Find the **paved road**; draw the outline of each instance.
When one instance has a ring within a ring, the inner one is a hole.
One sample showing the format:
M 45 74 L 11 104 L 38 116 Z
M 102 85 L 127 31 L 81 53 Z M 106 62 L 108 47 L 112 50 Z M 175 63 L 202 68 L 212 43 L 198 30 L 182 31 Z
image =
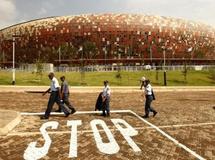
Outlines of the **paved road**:
M 154 90 L 158 92 L 175 91 L 215 91 L 215 86 L 168 86 L 166 87 L 162 86 L 156 86 L 155 85 Z M 0 88 L 0 92 L 38 92 L 42 92 L 46 90 L 50 87 L 48 86 L 5 86 L 1 85 Z M 101 86 L 92 86 L 88 87 L 76 86 L 72 86 L 71 88 L 71 92 L 79 93 L 94 92 L 99 92 L 101 91 L 103 87 Z M 140 92 L 140 90 L 139 86 L 124 86 L 120 87 L 116 86 L 111 86 L 112 91 L 115 92 Z

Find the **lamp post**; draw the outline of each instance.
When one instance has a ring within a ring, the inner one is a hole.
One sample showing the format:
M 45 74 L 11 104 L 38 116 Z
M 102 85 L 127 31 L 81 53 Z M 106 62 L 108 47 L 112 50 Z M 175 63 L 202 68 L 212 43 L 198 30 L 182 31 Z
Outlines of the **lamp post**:
M 149 45 L 150 58 L 151 66 L 152 64 L 152 51 L 151 42 Z
M 106 59 L 107 51 L 106 47 L 103 48 L 105 59 L 105 72 L 106 70 Z
M 144 53 L 142 47 L 144 44 L 144 42 L 141 42 L 141 67 L 144 63 Z
M 83 70 L 83 46 L 80 46 L 79 48 L 79 52 L 81 52 L 81 67 Z
M 103 51 L 104 51 L 105 65 L 105 72 L 107 69 L 107 61 L 106 63 L 107 55 L 107 51 L 108 47 L 110 44 L 110 42 L 109 41 L 105 41 L 105 38 L 102 38 L 102 40 L 104 44 Z
M 166 71 L 166 53 L 167 45 L 167 41 L 165 42 L 163 42 L 163 46 L 161 47 L 163 50 L 163 63 L 164 77 L 164 86 L 167 86 Z
M 145 40 L 147 47 L 147 52 L 149 52 L 150 60 L 151 65 L 150 63 L 151 67 L 152 65 L 153 54 L 152 51 L 153 53 L 152 47 L 153 41 L 150 42 L 149 40 L 149 36 L 151 36 L 151 32 L 145 32 Z
M 107 57 L 109 45 L 110 45 L 110 41 L 107 41 L 107 43 L 105 53 L 105 70 L 107 70 L 106 66 L 107 64 Z
M 164 86 L 168 85 L 167 84 L 166 77 L 166 48 L 164 46 L 163 52 L 163 56 L 164 64 L 163 68 L 164 66 Z
M 84 59 L 83 54 L 83 49 L 84 51 L 83 46 L 80 46 L 79 48 L 79 52 L 81 52 L 81 72 L 80 70 L 81 76 L 81 84 L 84 85 L 85 84 L 84 80 L 85 82 L 85 73 L 84 67 L 84 63 L 83 59 L 84 61 L 83 57 Z
M 58 71 L 62 70 L 61 69 L 61 65 L 60 67 L 61 61 L 61 46 L 59 46 L 57 53 L 58 51 L 58 61 L 59 65 L 58 66 Z
M 59 56 L 58 54 L 59 61 L 59 66 L 61 62 L 61 45 L 58 50 L 58 51 Z
M 12 37 L 13 45 L 13 61 L 12 74 L 12 85 L 15 85 L 15 44 L 16 38 L 19 38 L 20 36 L 14 34 Z

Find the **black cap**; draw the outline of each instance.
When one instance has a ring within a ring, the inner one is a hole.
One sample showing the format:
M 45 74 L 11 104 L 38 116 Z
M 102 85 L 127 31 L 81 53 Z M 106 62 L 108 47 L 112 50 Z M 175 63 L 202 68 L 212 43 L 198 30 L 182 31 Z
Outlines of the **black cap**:
M 107 79 L 106 81 L 105 79 L 104 83 L 108 83 Z

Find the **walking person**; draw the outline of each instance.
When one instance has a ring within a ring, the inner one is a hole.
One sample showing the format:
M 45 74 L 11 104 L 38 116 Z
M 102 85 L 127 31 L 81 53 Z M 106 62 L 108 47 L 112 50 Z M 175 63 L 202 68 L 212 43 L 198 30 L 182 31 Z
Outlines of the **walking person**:
M 140 81 L 141 85 L 140 89 L 142 90 L 142 88 L 144 85 L 144 83 L 146 79 L 145 77 L 141 77 Z
M 144 114 L 143 118 L 149 118 L 149 113 L 152 112 L 153 112 L 153 118 L 157 113 L 157 111 L 153 109 L 153 107 L 151 105 L 152 101 L 156 99 L 155 98 L 152 87 L 150 83 L 150 80 L 146 79 L 143 76 L 142 79 L 143 80 L 145 81 L 142 81 L 141 90 L 143 85 L 144 86 L 145 100 L 145 116 Z
M 60 79 L 62 83 L 61 84 L 61 97 L 62 95 L 61 99 L 61 103 L 62 102 L 71 110 L 71 114 L 75 113 L 76 111 L 73 105 L 70 103 L 69 98 L 69 87 L 68 83 L 65 79 L 65 76 L 61 76 Z M 58 108 L 57 112 L 61 112 L 61 108 L 59 106 L 59 110 Z
M 51 81 L 50 88 L 46 91 L 43 93 L 43 97 L 46 93 L 51 92 L 48 103 L 47 108 L 45 112 L 45 115 L 40 118 L 43 119 L 48 119 L 50 115 L 50 113 L 53 107 L 54 103 L 57 103 L 58 105 L 64 113 L 66 118 L 68 116 L 70 116 L 68 115 L 72 112 L 68 110 L 67 110 L 63 104 L 60 100 L 61 99 L 61 95 L 59 83 L 57 79 L 55 78 L 54 73 L 52 73 L 52 72 L 48 74 L 48 76 Z
M 103 112 L 102 116 L 108 116 L 109 118 L 110 114 L 110 98 L 111 92 L 110 88 L 108 84 L 108 83 L 107 79 L 105 82 L 104 80 L 104 88 L 102 94 L 103 110 L 102 108 Z

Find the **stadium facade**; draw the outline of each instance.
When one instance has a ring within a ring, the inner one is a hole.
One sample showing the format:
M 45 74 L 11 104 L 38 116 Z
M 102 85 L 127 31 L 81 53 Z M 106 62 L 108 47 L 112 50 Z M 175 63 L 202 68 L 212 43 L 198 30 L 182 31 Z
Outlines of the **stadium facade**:
M 162 64 L 164 56 L 167 64 L 181 64 L 186 61 L 193 64 L 208 64 L 215 63 L 215 28 L 204 24 L 186 20 L 166 17 L 137 14 L 100 14 L 98 15 L 90 14 L 88 15 L 65 16 L 57 17 L 51 17 L 33 20 L 28 22 L 17 24 L 0 30 L 0 50 L 1 56 L 0 58 L 1 64 L 9 64 L 12 60 L 12 37 L 17 35 L 16 42 L 16 63 L 33 63 L 38 60 L 56 64 L 63 63 L 67 63 L 74 65 L 83 63 L 88 64 L 106 64 L 121 63 L 122 65 L 149 64 Z

